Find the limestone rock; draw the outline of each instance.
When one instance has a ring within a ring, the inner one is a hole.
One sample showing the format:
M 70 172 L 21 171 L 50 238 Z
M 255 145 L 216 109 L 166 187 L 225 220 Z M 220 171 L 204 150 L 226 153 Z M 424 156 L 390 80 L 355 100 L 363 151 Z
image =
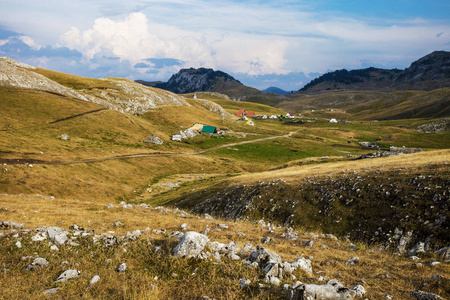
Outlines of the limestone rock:
M 0 221 L 0 228 L 3 229 L 22 229 L 24 228 L 23 224 L 14 222 L 4 221 Z
M 154 135 L 151 135 L 151 136 L 144 141 L 144 142 L 149 143 L 160 145 L 163 144 L 163 140 L 158 137 Z
M 450 246 L 448 247 L 442 248 L 436 251 L 435 253 L 439 255 L 441 259 L 446 261 L 449 260 L 450 260 Z
M 249 257 L 249 261 L 253 263 L 253 262 L 257 262 L 260 266 L 260 267 L 264 267 L 267 264 L 273 263 L 274 264 L 281 263 L 282 261 L 280 256 L 274 252 L 270 251 L 266 249 L 260 245 L 258 245 L 255 251 L 252 252 Z
M 81 272 L 77 270 L 71 269 L 69 269 L 60 274 L 56 281 L 54 282 L 65 282 L 70 279 L 75 278 L 79 276 Z
M 288 299 L 293 300 L 346 300 L 353 299 L 356 295 L 356 291 L 346 288 L 336 279 L 332 279 L 324 285 L 309 284 L 305 284 L 297 282 L 293 285 L 289 291 Z
M 346 265 L 354 265 L 359 263 L 359 257 L 354 257 L 350 259 L 345 262 Z
M 47 295 L 53 295 L 57 293 L 61 288 L 59 287 L 54 288 L 48 289 L 44 291 Z
M 28 265 L 25 269 L 27 271 L 33 271 L 40 270 L 40 269 L 49 265 L 49 263 L 45 258 L 37 257 L 39 258 L 35 258 L 32 263 Z
M 424 246 L 425 248 L 425 244 L 422 242 L 418 242 L 413 248 L 408 251 L 408 255 L 413 256 L 417 255 L 419 253 L 424 253 L 425 251 Z
M 92 277 L 90 281 L 91 286 L 92 285 L 96 283 L 100 280 L 100 276 L 98 275 L 96 275 Z
M 421 291 L 420 290 L 416 290 L 411 292 L 411 296 L 412 296 L 419 300 L 442 300 L 443 298 L 438 295 Z
M 123 263 L 121 264 L 117 267 L 115 271 L 119 273 L 123 273 L 127 270 L 127 266 L 126 263 Z
M 68 233 L 61 228 L 57 227 L 48 227 L 46 233 L 47 237 L 53 242 L 60 245 L 63 245 L 68 239 L 67 235 Z
M 251 280 L 250 279 L 240 278 L 239 280 L 239 284 L 242 290 L 243 289 L 247 287 L 251 284 Z
M 305 271 L 310 275 L 312 275 L 312 270 L 311 261 L 302 257 L 298 257 L 300 258 L 295 259 L 290 265 L 293 270 L 299 269 L 299 268 Z
M 192 257 L 201 258 L 203 257 L 202 253 L 209 240 L 208 236 L 192 231 L 190 231 L 184 234 L 179 243 L 172 251 L 175 257 L 185 257 L 190 258 Z

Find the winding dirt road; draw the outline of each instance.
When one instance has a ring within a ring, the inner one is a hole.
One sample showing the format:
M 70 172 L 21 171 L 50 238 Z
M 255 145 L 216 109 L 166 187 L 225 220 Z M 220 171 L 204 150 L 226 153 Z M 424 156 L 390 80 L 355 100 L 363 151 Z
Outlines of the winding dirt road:
M 124 155 L 109 157 L 89 159 L 69 161 L 47 161 L 31 159 L 4 159 L 0 158 L 0 163 L 5 163 L 10 165 L 25 164 L 50 165 L 64 165 L 77 164 L 98 162 L 112 160 L 127 159 L 131 158 L 154 157 L 167 157 L 171 156 L 192 155 L 198 155 L 202 154 L 219 149 L 236 146 L 244 144 L 254 143 L 269 140 L 281 138 L 288 138 L 298 131 L 294 131 L 287 134 L 279 136 L 273 136 L 252 140 L 233 143 L 222 145 L 207 149 L 199 151 L 193 152 L 168 152 L 144 153 L 128 155 Z

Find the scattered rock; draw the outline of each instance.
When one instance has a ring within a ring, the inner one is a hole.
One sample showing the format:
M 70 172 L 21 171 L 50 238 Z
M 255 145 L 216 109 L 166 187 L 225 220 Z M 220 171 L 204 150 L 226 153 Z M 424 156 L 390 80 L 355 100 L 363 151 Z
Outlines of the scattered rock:
M 46 233 L 47 237 L 53 242 L 60 245 L 63 245 L 68 239 L 67 234 L 69 233 L 58 227 L 48 227 Z
M 275 241 L 270 237 L 268 236 L 264 236 L 261 240 L 262 245 L 263 244 L 267 244 Z
M 204 249 L 209 240 L 207 236 L 193 231 L 189 231 L 181 238 L 179 244 L 172 250 L 174 257 L 184 257 L 191 258 L 189 257 L 203 258 L 206 256 L 203 252 Z
M 350 259 L 345 262 L 346 265 L 353 265 L 358 264 L 360 260 L 359 261 L 359 257 L 354 257 Z
M 116 227 L 123 227 L 124 225 L 121 221 L 117 221 L 113 223 L 113 226 Z
M 435 253 L 439 255 L 441 259 L 442 260 L 446 261 L 450 260 L 450 246 L 448 247 L 442 248 L 436 251 Z
M 115 271 L 119 273 L 123 273 L 127 270 L 127 266 L 126 263 L 123 263 L 121 264 L 117 267 Z
M 158 137 L 154 135 L 151 135 L 151 136 L 144 141 L 144 142 L 149 143 L 160 145 L 163 144 L 163 140 Z
M 75 278 L 79 276 L 81 272 L 77 270 L 71 269 L 65 271 L 61 274 L 59 276 L 55 282 L 65 282 L 70 279 Z
M 100 280 L 100 276 L 98 275 L 96 275 L 92 277 L 90 281 L 91 286 L 92 285 L 95 284 Z
M 22 229 L 24 228 L 23 224 L 14 222 L 4 221 L 0 221 L 0 228 L 3 229 Z
M 439 300 L 444 299 L 438 295 L 421 291 L 420 290 L 416 290 L 411 292 L 411 296 L 412 296 L 419 300 Z
M 53 295 L 57 293 L 61 288 L 59 287 L 54 288 L 48 289 L 44 291 L 47 295 Z
M 425 251 L 424 246 L 425 248 L 425 244 L 422 242 L 420 242 L 416 244 L 412 249 L 408 251 L 408 255 L 413 256 L 417 255 L 419 253 L 424 253 Z
M 27 271 L 35 271 L 40 270 L 40 269 L 49 265 L 49 263 L 45 258 L 37 257 L 39 258 L 35 258 L 32 263 L 28 265 L 25 269 Z
M 240 278 L 239 280 L 239 284 L 241 288 L 241 289 L 245 289 L 247 287 L 251 284 L 251 280 L 250 279 Z
M 297 282 L 290 288 L 289 292 L 288 299 L 293 300 L 301 299 L 304 300 L 314 299 L 321 300 L 332 300 L 343 299 L 341 300 L 353 299 L 356 295 L 357 291 L 344 287 L 337 279 L 332 279 L 324 285 L 308 284 L 304 284 L 300 282 Z
M 303 246 L 304 245 L 306 247 L 312 247 L 313 245 L 313 240 L 311 240 L 304 242 Z

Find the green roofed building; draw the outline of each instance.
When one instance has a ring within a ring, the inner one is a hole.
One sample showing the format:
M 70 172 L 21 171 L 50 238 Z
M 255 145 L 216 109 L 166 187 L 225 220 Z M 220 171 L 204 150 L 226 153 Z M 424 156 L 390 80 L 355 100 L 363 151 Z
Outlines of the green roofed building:
M 216 127 L 212 126 L 203 126 L 202 131 L 202 133 L 216 133 Z

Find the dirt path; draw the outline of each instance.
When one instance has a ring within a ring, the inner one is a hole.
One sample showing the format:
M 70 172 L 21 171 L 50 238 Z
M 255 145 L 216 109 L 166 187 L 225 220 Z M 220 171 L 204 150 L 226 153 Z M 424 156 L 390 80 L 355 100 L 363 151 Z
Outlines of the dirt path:
M 70 161 L 46 161 L 31 159 L 0 159 L 1 164 L 5 163 L 10 165 L 25 164 L 48 165 L 65 165 L 98 162 L 112 160 L 126 159 L 130 158 L 153 157 L 164 157 L 186 155 L 197 155 L 202 154 L 219 149 L 245 144 L 254 143 L 273 139 L 284 138 L 288 138 L 292 136 L 296 131 L 283 135 L 267 137 L 248 141 L 237 142 L 218 146 L 204 150 L 193 152 L 189 152 L 185 153 L 181 152 L 168 152 L 146 153 L 108 157 L 103 158 L 89 159 Z

